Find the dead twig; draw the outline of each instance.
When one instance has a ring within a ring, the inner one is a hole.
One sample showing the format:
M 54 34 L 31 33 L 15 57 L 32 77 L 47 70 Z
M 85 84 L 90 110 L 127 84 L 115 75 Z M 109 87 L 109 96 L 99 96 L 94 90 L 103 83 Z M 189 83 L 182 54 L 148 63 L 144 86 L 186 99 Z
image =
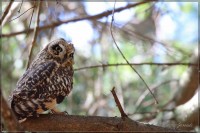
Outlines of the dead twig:
M 19 15 L 20 15 L 8 21 L 8 22 L 10 22 L 22 16 L 24 14 L 29 11 L 30 9 L 35 8 L 35 6 L 32 7 L 25 11 L 26 11 Z M 34 10 L 34 9 L 33 9 Z M 34 12 L 34 11 L 33 11 Z M 32 17 L 31 18 L 32 18 Z
M 115 91 L 115 87 L 113 87 L 111 91 L 112 94 L 114 98 L 116 104 L 121 114 L 121 117 L 124 118 L 128 117 L 126 113 L 124 111 L 117 96 Z
M 149 87 L 148 86 L 144 79 L 142 77 L 137 71 L 129 62 L 126 58 L 123 53 L 118 46 L 115 40 L 112 29 L 113 25 L 114 19 L 115 8 L 116 0 L 115 1 L 114 6 L 112 14 L 112 17 L 110 29 L 111 35 L 115 45 L 122 56 L 127 63 L 140 78 L 143 82 L 151 94 L 155 100 L 155 103 L 158 104 L 158 102 L 156 98 Z
M 15 0 L 11 0 L 3 13 L 2 18 L 1 16 L 0 24 L 2 24 L 2 23 L 9 11 L 14 1 Z
M 27 66 L 26 68 L 28 69 L 30 65 L 32 57 L 33 48 L 36 42 L 36 39 L 38 34 L 39 20 L 40 9 L 41 5 L 41 1 L 40 0 L 38 1 L 37 14 L 36 23 L 33 36 L 32 42 L 30 48 L 29 56 Z
M 36 1 L 34 1 L 34 7 L 31 15 L 31 19 L 30 20 L 28 29 L 30 29 L 31 24 L 33 15 L 34 14 Z M 27 30 L 26 37 L 27 37 L 29 32 Z M 37 29 L 38 29 L 38 28 L 37 27 Z M 34 30 L 35 32 L 35 29 Z
M 135 66 L 138 65 L 138 66 L 143 65 L 150 65 L 165 66 L 174 66 L 181 65 L 190 66 L 194 66 L 198 67 L 198 64 L 190 63 L 157 63 L 149 62 L 146 62 L 142 63 L 128 63 L 130 64 L 124 63 L 120 63 L 108 64 L 94 65 L 88 66 L 77 68 L 74 69 L 74 71 L 84 70 L 86 69 L 101 68 L 109 67 L 120 66 L 135 65 Z
M 149 91 L 146 90 L 138 99 L 135 105 L 136 107 L 134 108 L 136 108 L 133 114 L 135 114 L 141 105 L 147 95 L 148 95 Z M 150 90 L 154 90 L 165 84 L 167 84 L 171 82 L 177 82 L 180 80 L 176 79 L 172 79 L 174 80 L 168 80 L 161 83 L 153 87 L 151 87 L 152 89 Z

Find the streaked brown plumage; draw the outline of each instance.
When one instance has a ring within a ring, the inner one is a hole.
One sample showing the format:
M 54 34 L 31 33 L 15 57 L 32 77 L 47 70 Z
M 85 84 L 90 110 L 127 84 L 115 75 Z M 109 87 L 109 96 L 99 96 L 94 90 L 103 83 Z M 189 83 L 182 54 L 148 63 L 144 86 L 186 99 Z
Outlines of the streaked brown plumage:
M 73 62 L 74 64 L 73 56 L 75 49 L 71 43 L 67 43 L 64 39 L 60 38 L 53 41 L 48 44 L 37 56 L 33 61 L 30 66 L 27 70 L 19 80 L 17 84 L 16 88 L 13 92 L 11 98 L 11 107 L 16 116 L 19 120 L 32 116 L 36 116 L 41 113 L 47 110 L 52 109 L 56 106 L 54 105 L 61 103 L 64 99 L 70 92 L 73 86 Z

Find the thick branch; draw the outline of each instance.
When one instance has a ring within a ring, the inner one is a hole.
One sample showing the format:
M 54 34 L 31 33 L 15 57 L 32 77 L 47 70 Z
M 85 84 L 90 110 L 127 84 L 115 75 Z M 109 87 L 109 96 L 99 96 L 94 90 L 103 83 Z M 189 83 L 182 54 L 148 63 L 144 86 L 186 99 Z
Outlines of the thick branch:
M 183 75 L 180 80 L 179 85 L 179 90 L 178 88 L 174 96 L 174 100 L 176 105 L 180 105 L 186 103 L 195 93 L 195 92 L 199 85 L 199 68 L 195 66 L 191 66 Z M 191 60 L 192 63 L 196 64 L 200 61 L 200 57 L 198 55 L 198 50 L 197 48 L 194 52 L 193 56 Z
M 175 108 L 175 118 L 179 123 L 178 122 L 179 129 L 185 130 L 189 130 L 188 131 L 193 129 L 197 126 L 199 125 L 199 119 L 200 107 L 198 105 L 198 97 L 200 90 L 200 86 L 199 88 L 195 95 L 187 102 L 186 103 L 179 106 Z
M 145 124 L 133 121 L 131 119 L 125 118 L 123 121 L 121 118 L 117 117 L 110 117 L 90 116 L 76 116 L 66 115 L 68 116 L 57 114 L 50 114 L 46 115 L 40 115 L 40 117 L 36 118 L 29 118 L 28 120 L 20 124 L 28 131 L 104 131 L 102 132 L 109 131 L 151 131 L 153 132 L 164 131 L 166 132 L 175 131 L 170 129 L 156 126 L 153 125 Z
M 56 27 L 62 24 L 66 24 L 67 23 L 80 21 L 85 20 L 96 20 L 101 18 L 106 17 L 112 14 L 112 10 L 108 10 L 108 11 L 103 12 L 96 15 L 90 16 L 81 17 L 68 20 L 56 22 L 49 25 L 45 25 L 45 26 L 38 27 L 38 31 L 44 30 L 47 29 Z M 123 7 L 122 7 L 115 9 L 115 12 L 120 12 L 126 9 L 132 8 L 137 6 L 143 4 L 150 2 L 157 1 L 155 0 L 147 0 L 133 4 L 128 4 L 127 6 Z M 25 33 L 31 32 L 35 29 L 29 29 L 25 30 L 17 32 L 5 34 L 2 34 L 1 37 L 9 37 Z

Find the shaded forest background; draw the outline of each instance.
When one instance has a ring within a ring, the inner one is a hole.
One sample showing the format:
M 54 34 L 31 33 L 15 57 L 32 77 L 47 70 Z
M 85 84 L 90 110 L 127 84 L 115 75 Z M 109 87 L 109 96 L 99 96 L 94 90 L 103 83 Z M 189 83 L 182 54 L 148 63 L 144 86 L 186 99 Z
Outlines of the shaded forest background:
M 75 115 L 104 116 L 109 117 L 121 115 L 110 91 L 115 85 L 118 97 L 128 117 L 134 120 L 148 123 L 165 127 L 169 127 L 187 130 L 199 130 L 198 123 L 199 114 L 198 97 L 199 78 L 198 75 L 198 64 L 199 60 L 198 53 L 198 2 L 162 2 L 150 0 L 136 5 L 136 2 L 116 2 L 114 17 L 113 12 L 114 2 L 87 2 L 43 1 L 39 4 L 36 2 L 19 1 L 15 2 L 2 2 L 2 16 L 3 16 L 10 3 L 11 5 L 5 17 L 6 18 L 1 17 L 1 63 L 1 87 L 4 98 L 8 101 L 9 96 L 16 85 L 17 81 L 26 69 L 27 62 L 33 59 L 37 53 L 51 41 L 61 37 L 73 43 L 76 49 L 75 58 L 74 88 L 70 95 L 57 107 L 62 111 L 66 111 L 70 114 Z M 116 47 L 114 39 L 126 58 L 143 78 L 154 94 L 159 103 L 155 105 L 155 100 L 149 92 L 143 81 L 139 77 L 131 68 L 124 59 Z M 115 38 L 111 36 L 111 29 L 112 15 L 114 18 L 112 29 Z M 38 6 L 40 6 L 40 11 L 38 12 Z M 33 52 L 29 55 L 32 48 Z

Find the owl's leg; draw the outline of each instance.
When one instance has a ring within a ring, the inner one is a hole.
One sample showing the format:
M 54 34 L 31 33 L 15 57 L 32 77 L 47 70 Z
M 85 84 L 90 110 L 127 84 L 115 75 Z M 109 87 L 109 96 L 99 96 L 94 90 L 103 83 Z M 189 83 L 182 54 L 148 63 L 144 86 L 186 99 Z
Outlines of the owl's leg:
M 57 114 L 68 115 L 67 111 L 62 112 L 60 111 L 55 107 L 54 108 L 50 110 L 52 114 Z

